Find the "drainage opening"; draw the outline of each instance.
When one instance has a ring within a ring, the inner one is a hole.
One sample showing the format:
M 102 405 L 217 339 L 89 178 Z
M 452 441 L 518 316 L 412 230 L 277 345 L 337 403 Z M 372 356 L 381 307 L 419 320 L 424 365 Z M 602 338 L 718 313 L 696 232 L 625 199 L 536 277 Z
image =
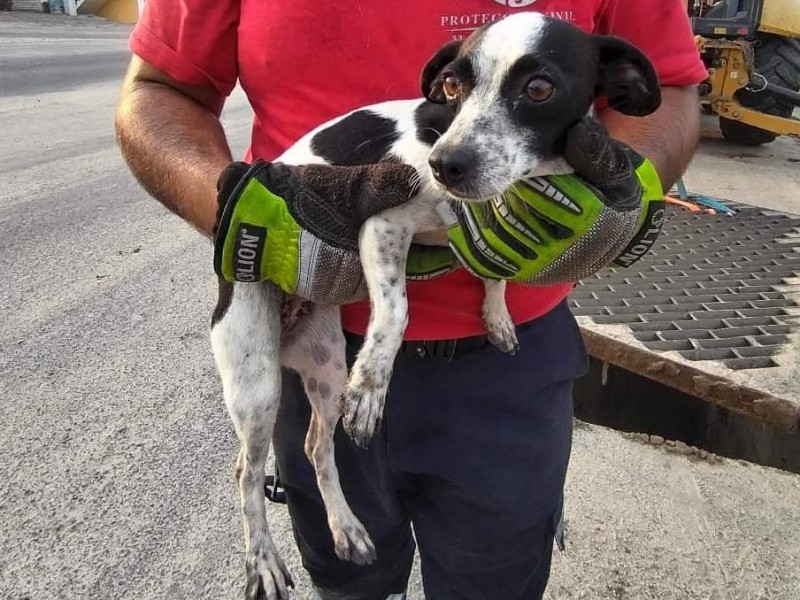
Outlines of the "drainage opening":
M 591 357 L 589 373 L 576 382 L 574 397 L 575 416 L 582 421 L 627 432 L 657 435 L 667 440 L 680 441 L 719 456 L 747 461 L 800 474 L 800 434 L 787 433 L 771 426 L 610 364 L 603 374 L 603 362 Z

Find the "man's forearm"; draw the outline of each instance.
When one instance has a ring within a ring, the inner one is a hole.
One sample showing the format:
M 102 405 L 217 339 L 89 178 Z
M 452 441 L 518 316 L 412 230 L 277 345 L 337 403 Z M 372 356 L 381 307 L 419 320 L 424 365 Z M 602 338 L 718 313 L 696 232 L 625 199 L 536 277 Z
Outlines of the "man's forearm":
M 699 137 L 700 109 L 696 88 L 666 87 L 662 89 L 662 104 L 658 111 L 646 117 L 629 117 L 608 109 L 599 115 L 612 137 L 625 142 L 635 150 L 652 161 L 660 177 L 665 192 L 677 181 L 688 165 L 696 149 Z
M 231 161 L 231 153 L 219 120 L 211 110 L 172 87 L 156 81 L 130 81 L 125 84 L 116 115 L 117 138 L 123 155 L 134 175 L 148 192 L 170 210 L 209 236 L 212 232 L 216 211 L 216 183 L 218 175 Z

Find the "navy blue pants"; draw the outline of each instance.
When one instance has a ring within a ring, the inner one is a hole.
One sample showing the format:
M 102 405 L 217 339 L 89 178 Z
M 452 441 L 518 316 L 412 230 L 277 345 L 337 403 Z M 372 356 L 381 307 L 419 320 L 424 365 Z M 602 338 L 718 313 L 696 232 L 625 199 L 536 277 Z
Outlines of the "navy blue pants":
M 381 600 L 406 589 L 415 547 L 419 548 L 425 595 L 430 600 L 536 600 L 542 597 L 548 580 L 553 544 L 562 509 L 563 487 L 571 449 L 573 380 L 585 373 L 589 364 L 578 327 L 565 302 L 548 314 L 517 329 L 521 350 L 513 357 L 486 345 L 451 361 L 407 355 L 397 357 L 381 430 L 366 450 L 359 449 L 338 426 L 335 436 L 336 459 L 345 496 L 377 546 L 377 562 L 362 567 L 337 559 L 312 467 L 304 454 L 303 445 L 311 410 L 297 376 L 284 372 L 283 396 L 274 437 L 276 459 L 303 562 L 323 600 Z M 358 348 L 348 348 L 350 362 Z

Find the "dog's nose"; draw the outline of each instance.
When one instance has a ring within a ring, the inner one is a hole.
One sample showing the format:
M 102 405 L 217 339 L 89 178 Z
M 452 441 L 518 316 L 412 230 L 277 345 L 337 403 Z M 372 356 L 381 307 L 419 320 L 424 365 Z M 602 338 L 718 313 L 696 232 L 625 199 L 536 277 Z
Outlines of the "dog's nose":
M 476 163 L 476 157 L 472 152 L 463 148 L 457 148 L 453 149 L 438 149 L 432 153 L 429 159 L 429 164 L 432 170 L 433 175 L 438 182 L 446 186 L 456 185 L 462 182 L 473 169 Z

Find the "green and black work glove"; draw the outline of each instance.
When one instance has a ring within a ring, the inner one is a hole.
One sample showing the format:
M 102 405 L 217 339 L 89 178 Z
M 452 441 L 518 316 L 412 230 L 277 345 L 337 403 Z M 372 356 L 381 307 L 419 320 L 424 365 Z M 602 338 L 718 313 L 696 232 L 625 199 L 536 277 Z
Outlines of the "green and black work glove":
M 659 233 L 665 216 L 663 192 L 659 177 L 651 163 L 624 144 L 611 138 L 599 121 L 587 117 L 570 130 L 563 156 L 574 172 L 570 174 L 528 178 L 514 184 L 505 195 L 488 204 L 459 203 L 444 213 L 450 246 L 465 268 L 480 277 L 533 285 L 550 285 L 576 282 L 599 271 L 606 266 L 629 266 L 649 250 Z
M 340 304 L 368 298 L 358 250 L 359 230 L 364 221 L 372 215 L 408 201 L 418 193 L 416 171 L 410 166 L 394 163 L 349 167 L 321 165 L 290 166 L 285 164 L 258 161 L 253 164 L 234 162 L 222 172 L 217 183 L 219 208 L 215 229 L 214 268 L 217 275 L 228 281 L 255 282 L 270 280 L 286 292 L 320 303 Z

